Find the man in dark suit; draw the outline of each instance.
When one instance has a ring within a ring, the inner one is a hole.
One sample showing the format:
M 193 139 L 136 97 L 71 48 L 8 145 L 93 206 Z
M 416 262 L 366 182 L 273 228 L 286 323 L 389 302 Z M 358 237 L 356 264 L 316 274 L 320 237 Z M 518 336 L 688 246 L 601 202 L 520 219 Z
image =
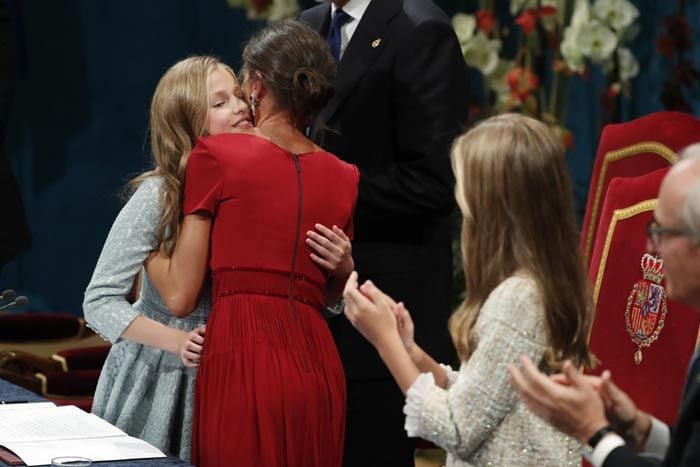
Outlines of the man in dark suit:
M 454 182 L 449 158 L 451 142 L 465 127 L 468 114 L 466 67 L 456 36 L 446 15 L 429 0 L 340 0 L 321 4 L 302 13 L 299 19 L 309 24 L 327 38 L 338 63 L 336 94 L 319 117 L 325 128 L 320 140 L 324 148 L 359 167 L 361 174 L 355 218 L 355 238 L 353 252 L 356 268 L 364 278 L 372 280 L 390 295 L 401 299 L 411 311 L 416 327 L 416 337 L 431 355 L 448 362 L 452 353 L 446 326 L 451 309 L 452 258 L 451 243 Z M 403 396 L 372 347 L 344 318 L 336 318 L 330 325 L 345 368 L 348 387 L 348 404 L 345 453 L 345 466 L 413 466 L 413 443 L 404 432 Z M 342 19 L 331 20 L 340 8 Z
M 565 364 L 564 376 L 547 378 L 528 359 L 524 358 L 522 371 L 510 365 L 511 381 L 526 406 L 557 428 L 584 443 L 583 454 L 595 467 L 665 466 L 670 467 L 700 466 L 700 384 L 696 352 L 689 370 L 678 422 L 673 432 L 662 422 L 638 409 L 630 398 L 613 384 L 607 371 L 600 377 L 582 376 L 569 364 Z M 684 158 L 669 171 L 661 185 L 653 222 L 648 227 L 648 250 L 664 260 L 665 284 L 668 296 L 700 310 L 700 144 L 696 144 L 685 150 Z M 558 384 L 565 375 L 567 385 Z M 670 354 L 667 358 L 684 358 Z

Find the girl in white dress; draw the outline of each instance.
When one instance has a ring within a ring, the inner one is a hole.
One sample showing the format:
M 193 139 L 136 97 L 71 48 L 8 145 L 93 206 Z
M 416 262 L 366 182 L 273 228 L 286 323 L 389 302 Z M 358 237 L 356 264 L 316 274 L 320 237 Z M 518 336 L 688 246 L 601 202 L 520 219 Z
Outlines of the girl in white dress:
M 467 297 L 450 319 L 449 327 L 461 364 L 458 372 L 437 363 L 413 341 L 413 324 L 408 311 L 369 281 L 359 285 L 357 272 L 350 276 L 344 294 L 347 318 L 374 345 L 406 396 L 405 413 L 407 435 L 422 437 L 444 448 L 448 452 L 447 466 L 550 466 L 581 465 L 577 443 L 541 421 L 521 404 L 508 379 L 506 364 L 517 363 L 521 354 L 527 355 L 548 373 L 558 370 L 565 358 L 590 367 L 594 360 L 586 341 L 593 317 L 586 278 L 578 254 L 577 231 L 573 213 L 571 185 L 561 142 L 544 123 L 515 113 L 490 118 L 456 140 L 452 155 L 457 184 L 456 197 L 463 216 L 461 237 L 462 263 L 466 278 Z

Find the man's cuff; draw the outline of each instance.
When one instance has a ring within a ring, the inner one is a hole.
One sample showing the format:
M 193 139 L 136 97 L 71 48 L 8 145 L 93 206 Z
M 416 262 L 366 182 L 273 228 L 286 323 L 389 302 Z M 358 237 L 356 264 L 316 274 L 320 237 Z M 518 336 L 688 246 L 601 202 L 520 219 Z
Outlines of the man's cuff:
M 598 443 L 593 451 L 588 451 L 583 448 L 581 452 L 585 459 L 594 467 L 601 467 L 609 454 L 615 449 L 620 446 L 625 445 L 624 439 L 616 433 L 608 433 Z
M 666 424 L 650 415 L 651 422 L 651 426 L 648 438 L 644 448 L 644 453 L 652 455 L 659 458 L 664 458 L 668 447 L 670 443 L 670 429 Z

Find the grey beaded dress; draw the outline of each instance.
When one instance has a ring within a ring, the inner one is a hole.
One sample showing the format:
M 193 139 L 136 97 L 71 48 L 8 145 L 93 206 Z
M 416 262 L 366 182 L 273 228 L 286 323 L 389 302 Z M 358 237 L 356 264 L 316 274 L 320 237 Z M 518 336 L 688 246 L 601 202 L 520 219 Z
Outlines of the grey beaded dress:
M 112 226 L 85 294 L 83 306 L 86 320 L 89 326 L 113 344 L 101 373 L 94 398 L 92 412 L 131 435 L 145 440 L 165 452 L 186 460 L 190 460 L 192 419 L 196 370 L 184 367 L 178 356 L 159 349 L 131 342 L 121 338 L 122 333 L 137 316 L 142 315 L 174 328 L 189 331 L 205 323 L 211 306 L 209 290 L 204 290 L 198 307 L 186 318 L 176 318 L 169 312 L 144 270 L 139 300 L 131 306 L 125 299 L 150 252 L 157 248 L 156 230 L 161 216 L 161 178 L 153 177 L 144 181 L 123 208 Z

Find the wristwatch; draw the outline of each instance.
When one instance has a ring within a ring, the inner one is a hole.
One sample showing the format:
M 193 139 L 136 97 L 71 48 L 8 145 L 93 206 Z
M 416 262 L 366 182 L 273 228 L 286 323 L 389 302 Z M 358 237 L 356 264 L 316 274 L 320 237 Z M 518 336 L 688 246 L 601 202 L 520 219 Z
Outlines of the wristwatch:
M 345 301 L 341 298 L 335 305 L 331 306 L 326 306 L 324 310 L 324 315 L 327 319 L 343 314 L 345 307 Z
M 590 454 L 604 437 L 609 433 L 613 433 L 614 429 L 609 425 L 607 425 L 596 431 L 587 441 L 582 448 L 585 451 Z

